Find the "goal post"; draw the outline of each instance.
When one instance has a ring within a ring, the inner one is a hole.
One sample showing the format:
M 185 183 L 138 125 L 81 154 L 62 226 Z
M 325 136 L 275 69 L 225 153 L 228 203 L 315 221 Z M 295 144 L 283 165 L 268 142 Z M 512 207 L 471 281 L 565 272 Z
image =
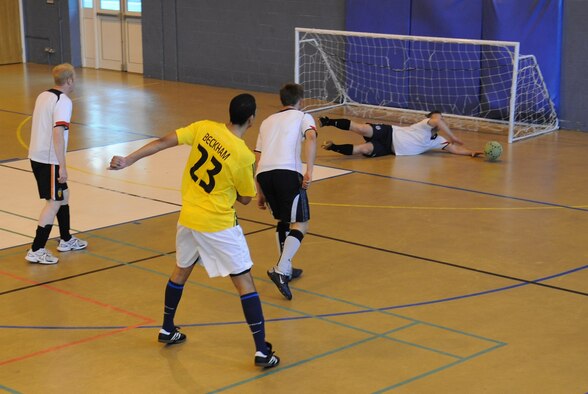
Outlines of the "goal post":
M 342 107 L 356 115 L 367 118 L 385 118 L 390 111 L 419 114 L 438 109 L 448 116 L 460 121 L 464 128 L 495 133 L 508 133 L 508 143 L 556 130 L 559 125 L 555 109 L 534 56 L 520 56 L 518 42 L 460 39 L 379 34 L 300 28 L 295 29 L 295 81 L 305 86 L 305 110 L 309 112 L 322 111 Z

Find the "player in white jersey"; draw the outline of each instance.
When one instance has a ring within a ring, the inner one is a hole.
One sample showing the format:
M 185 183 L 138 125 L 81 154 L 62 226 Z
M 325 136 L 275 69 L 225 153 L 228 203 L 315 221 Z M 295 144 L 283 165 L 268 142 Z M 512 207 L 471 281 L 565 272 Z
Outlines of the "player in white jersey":
M 276 233 L 280 257 L 277 265 L 268 271 L 268 275 L 276 285 L 283 296 L 290 300 L 292 295 L 287 282 L 301 275 L 302 270 L 292 267 L 292 259 L 297 251 L 307 230 L 310 217 L 309 205 L 306 191 L 311 184 L 314 163 L 316 155 L 316 128 L 313 117 L 299 110 L 304 91 L 300 84 L 285 84 L 280 91 L 280 98 L 283 106 L 282 110 L 266 118 L 261 124 L 255 150 L 257 163 L 256 178 L 258 185 L 258 207 L 265 210 L 268 205 L 277 222 Z M 301 151 L 304 144 L 307 163 L 304 175 L 301 157 Z
M 58 262 L 58 258 L 54 257 L 45 247 L 56 216 L 59 224 L 60 238 L 57 250 L 62 252 L 87 248 L 87 242 L 70 235 L 69 191 L 67 183 L 68 175 L 66 165 L 66 155 L 70 123 L 72 111 L 72 102 L 68 95 L 74 90 L 75 78 L 74 67 L 70 64 L 64 63 L 54 67 L 52 73 L 55 84 L 53 88 L 41 93 L 37 98 L 32 118 L 31 137 L 28 156 L 31 162 L 31 166 L 36 179 L 40 198 L 46 200 L 46 204 L 42 210 L 39 219 L 35 237 L 31 248 L 24 257 L 28 262 L 43 264 L 54 264 Z
M 344 155 L 361 154 L 368 157 L 376 157 L 388 155 L 417 155 L 433 149 L 440 149 L 455 154 L 474 157 L 483 155 L 483 151 L 476 151 L 466 148 L 461 140 L 454 135 L 445 121 L 441 112 L 433 111 L 426 115 L 425 119 L 406 127 L 395 126 L 384 124 L 357 123 L 346 119 L 331 119 L 327 117 L 320 117 L 321 127 L 328 126 L 334 126 L 340 129 L 352 131 L 364 137 L 365 143 L 356 145 L 348 144 L 335 144 L 331 141 L 326 141 L 322 147 L 326 150 L 330 150 Z

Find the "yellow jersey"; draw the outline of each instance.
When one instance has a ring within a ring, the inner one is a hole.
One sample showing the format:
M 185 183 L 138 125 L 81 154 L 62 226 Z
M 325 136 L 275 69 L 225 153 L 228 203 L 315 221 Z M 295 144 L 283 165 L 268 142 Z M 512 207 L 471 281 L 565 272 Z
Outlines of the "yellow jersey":
M 193 123 L 186 127 L 176 130 L 178 143 L 192 146 L 191 151 L 182 178 L 182 206 L 179 219 L 179 223 L 184 226 L 201 232 L 214 232 L 224 230 L 235 226 L 237 222 L 236 212 L 234 206 L 237 194 L 246 197 L 254 197 L 256 193 L 253 171 L 255 160 L 255 156 L 242 139 L 234 134 L 222 123 L 205 120 Z

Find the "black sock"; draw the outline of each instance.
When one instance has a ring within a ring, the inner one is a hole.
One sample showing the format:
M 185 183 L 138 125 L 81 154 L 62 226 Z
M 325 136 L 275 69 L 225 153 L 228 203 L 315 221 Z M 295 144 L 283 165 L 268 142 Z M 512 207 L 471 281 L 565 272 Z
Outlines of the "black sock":
M 46 244 L 50 234 L 52 227 L 51 223 L 42 227 L 37 225 L 36 234 L 31 248 L 33 252 L 45 247 Z
M 59 227 L 60 234 L 60 238 L 66 242 L 71 239 L 70 230 L 70 212 L 69 205 L 61 205 L 56 215 Z
M 277 240 L 279 248 L 279 252 L 281 253 L 282 252 L 285 240 L 290 230 L 290 223 L 280 221 L 280 222 L 277 223 L 276 230 Z
M 163 324 L 162 328 L 166 331 L 172 333 L 175 327 L 174 319 L 177 308 L 181 298 L 184 287 L 184 285 L 180 285 L 173 282 L 169 280 L 166 287 L 165 294 L 165 302 L 164 309 Z
M 328 120 L 329 125 L 334 126 L 342 130 L 349 130 L 351 121 L 349 119 L 341 118 L 339 119 L 329 119 L 329 122 Z
M 352 155 L 353 153 L 353 145 L 351 144 L 342 144 L 338 145 L 336 144 L 332 144 L 328 149 L 344 155 Z
M 265 340 L 265 334 L 264 319 L 260 300 L 258 292 L 246 294 L 241 296 L 241 301 L 244 314 L 247 322 L 252 333 L 255 344 L 256 350 L 268 355 L 268 349 Z

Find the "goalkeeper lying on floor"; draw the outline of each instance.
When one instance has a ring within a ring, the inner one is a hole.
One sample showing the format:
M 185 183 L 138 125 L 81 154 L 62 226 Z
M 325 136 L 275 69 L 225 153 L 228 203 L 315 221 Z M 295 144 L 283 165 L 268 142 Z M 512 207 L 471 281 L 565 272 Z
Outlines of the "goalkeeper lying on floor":
M 474 151 L 466 148 L 461 140 L 454 135 L 445 121 L 441 112 L 437 111 L 432 111 L 421 121 L 406 127 L 395 126 L 384 124 L 357 123 L 346 119 L 332 119 L 325 117 L 319 117 L 321 127 L 334 126 L 342 130 L 352 131 L 362 136 L 366 142 L 358 145 L 346 144 L 335 144 L 331 141 L 327 141 L 322 145 L 323 149 L 333 151 L 345 155 L 362 154 L 368 157 L 376 157 L 388 155 L 417 155 L 433 149 L 440 149 L 455 154 L 474 157 L 483 155 L 483 151 Z

